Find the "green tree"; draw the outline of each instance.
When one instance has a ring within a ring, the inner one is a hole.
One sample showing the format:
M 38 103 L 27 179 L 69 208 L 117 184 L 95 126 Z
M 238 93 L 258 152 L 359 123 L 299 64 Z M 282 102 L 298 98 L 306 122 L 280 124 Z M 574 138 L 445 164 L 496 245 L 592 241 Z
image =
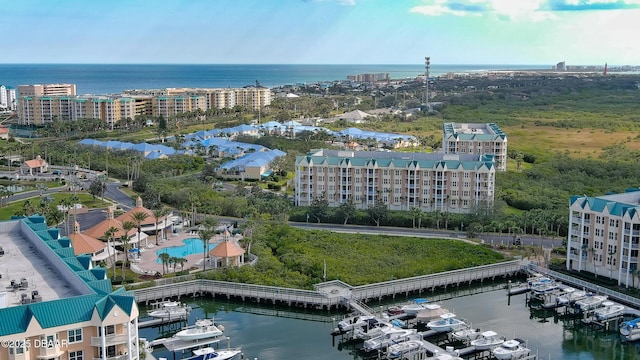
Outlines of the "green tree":
M 115 246 L 110 245 L 115 242 L 114 238 L 116 233 L 119 229 L 115 227 L 111 226 L 104 234 L 100 239 L 107 242 L 107 248 L 108 254 L 111 258 L 111 249 L 113 249 L 112 267 L 113 273 L 113 279 L 116 280 L 116 258 L 117 254 Z
M 329 214 L 329 204 L 327 199 L 322 194 L 322 196 L 314 198 L 309 208 L 309 214 L 316 219 L 318 223 L 327 218 Z
M 133 223 L 134 223 L 136 228 L 137 228 L 138 238 L 138 247 L 140 247 L 141 232 L 141 228 L 144 221 L 148 218 L 148 214 L 145 213 L 141 211 L 137 211 L 132 213 L 130 218 Z
M 420 220 L 419 221 L 418 227 L 420 227 L 420 224 L 423 212 L 422 211 L 419 207 L 411 207 L 409 210 L 412 217 L 412 228 L 415 228 L 416 226 L 416 219 Z
M 106 179 L 103 175 L 99 175 L 101 176 L 96 177 L 89 187 L 88 191 L 93 197 L 94 202 L 96 198 L 96 197 L 101 196 L 103 201 L 104 201 L 104 199 L 103 195 L 106 188 Z
M 378 197 L 373 205 L 372 205 L 367 208 L 367 212 L 371 220 L 378 226 L 388 218 L 388 210 L 387 206 L 382 199 L 383 198 Z
M 153 210 L 154 219 L 155 225 L 155 234 L 156 238 L 155 243 L 156 246 L 159 246 L 158 237 L 158 223 L 161 219 L 165 218 L 166 219 L 166 217 L 169 213 L 168 209 L 164 207 L 161 208 Z M 165 230 L 163 228 L 163 234 Z
M 203 242 L 203 271 L 207 270 L 206 269 L 206 263 L 208 252 L 208 246 L 209 242 L 215 234 L 216 230 L 215 230 L 218 225 L 218 221 L 215 217 L 207 216 L 201 224 L 202 228 L 197 231 L 198 236 Z
M 128 259 L 130 244 L 129 232 L 136 227 L 135 223 L 131 221 L 124 221 L 122 224 L 123 233 L 120 239 L 123 247 L 124 257 L 122 264 L 122 279 L 124 284 L 124 277 L 126 265 L 128 263 Z M 138 240 L 139 242 L 139 237 Z
M 351 197 L 347 201 L 341 204 L 340 205 L 337 210 L 337 215 L 344 220 L 343 224 L 346 225 L 351 218 L 355 217 L 357 211 L 354 203 Z
M 166 274 L 166 268 L 169 262 L 170 256 L 168 253 L 163 252 L 158 255 L 158 257 L 161 261 L 163 268 L 163 275 Z

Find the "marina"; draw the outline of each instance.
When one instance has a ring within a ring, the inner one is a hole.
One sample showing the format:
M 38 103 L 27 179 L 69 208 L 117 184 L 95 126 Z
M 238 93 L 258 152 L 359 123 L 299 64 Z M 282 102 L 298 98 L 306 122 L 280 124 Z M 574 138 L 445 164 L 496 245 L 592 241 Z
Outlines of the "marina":
M 454 286 L 448 285 L 420 292 L 401 292 L 393 296 L 369 298 L 366 304 L 353 296 L 349 299 L 345 287 L 352 292 L 356 288 L 333 282 L 319 287 L 326 297 L 338 296 L 340 300 L 336 306 L 317 309 L 313 306 L 283 306 L 282 302 L 260 301 L 233 296 L 214 296 L 204 293 L 203 297 L 191 295 L 180 300 L 192 306 L 194 311 L 189 315 L 190 323 L 197 319 L 214 317 L 219 318 L 218 312 L 205 312 L 203 317 L 197 303 L 235 304 L 236 308 L 241 309 L 239 316 L 259 316 L 280 321 L 301 321 L 306 324 L 315 323 L 326 330 L 319 337 L 334 333 L 334 345 L 340 354 L 346 350 L 352 356 L 368 358 L 367 353 L 391 357 L 387 349 L 412 337 L 414 341 L 423 341 L 421 346 L 411 351 L 412 359 L 428 356 L 475 358 L 491 357 L 494 346 L 478 349 L 470 343 L 480 338 L 480 333 L 494 331 L 502 341 L 521 339 L 531 351 L 524 357 L 543 359 L 541 355 L 554 342 L 567 336 L 565 329 L 556 339 L 540 341 L 539 337 L 548 334 L 549 329 L 532 332 L 530 328 L 531 321 L 524 321 L 530 326 L 524 327 L 503 326 L 513 321 L 505 314 L 521 307 L 527 312 L 526 318 L 541 324 L 565 322 L 575 329 L 585 329 L 594 334 L 601 332 L 613 338 L 611 332 L 615 331 L 617 346 L 636 349 L 637 345 L 624 340 L 621 329 L 624 318 L 633 315 L 632 308 L 626 306 L 623 316 L 607 319 L 597 319 L 594 314 L 595 309 L 585 312 L 577 312 L 575 306 L 530 307 L 529 294 L 522 296 L 504 295 L 504 288 L 509 288 L 509 281 L 520 281 L 523 275 L 512 277 L 497 277 L 490 281 L 462 282 Z M 427 322 L 418 322 L 413 314 L 408 317 L 399 310 L 407 304 L 416 303 L 415 299 L 425 307 L 422 311 L 448 308 L 445 313 L 455 313 L 456 307 L 464 308 L 463 315 L 470 318 L 465 328 L 457 329 L 458 337 L 453 337 L 453 328 L 443 332 L 436 331 L 426 326 Z M 340 314 L 345 311 L 357 312 L 362 319 L 368 319 L 367 330 L 348 330 L 335 333 L 339 320 L 345 315 L 331 315 L 335 312 Z M 256 345 L 246 341 L 242 332 L 229 336 L 234 326 L 223 319 L 225 326 L 225 337 L 239 339 L 242 344 L 243 354 L 260 359 L 270 359 L 258 349 L 254 356 L 251 352 L 251 347 Z M 475 308 L 482 305 L 468 299 L 485 296 L 486 291 L 493 293 L 498 292 L 506 303 L 494 298 L 491 304 L 483 304 L 489 307 L 479 312 Z M 389 335 L 402 326 L 414 329 L 415 333 L 396 333 L 403 341 L 385 342 L 385 335 L 390 339 L 397 335 Z M 577 291 L 564 291 L 571 287 L 559 281 L 558 289 L 545 295 L 551 298 Z M 169 341 L 169 348 L 178 349 L 194 344 L 172 340 L 173 345 Z M 372 339 L 369 346 L 364 351 L 364 342 Z M 287 289 L 278 289 L 287 296 Z M 277 314 L 282 314 L 287 318 L 280 318 Z M 456 278 L 450 274 L 445 274 L 450 278 Z M 377 289 L 382 284 L 374 284 Z M 459 278 L 465 275 L 455 274 Z M 507 323 L 499 324 L 504 319 Z M 606 298 L 614 299 L 615 295 Z M 467 301 L 460 303 L 465 297 Z
M 581 318 L 567 317 L 553 310 L 537 310 L 527 307 L 525 296 L 505 297 L 505 280 L 479 285 L 467 285 L 443 291 L 437 291 L 427 298 L 432 303 L 437 303 L 469 319 L 475 327 L 483 331 L 493 330 L 501 336 L 509 338 L 519 337 L 525 339 L 529 348 L 538 355 L 538 359 L 562 359 L 569 358 L 579 360 L 608 359 L 615 360 L 640 359 L 640 348 L 637 342 L 624 342 L 617 333 L 603 331 L 596 327 L 582 323 Z M 221 298 L 204 297 L 184 300 L 192 307 L 189 323 L 193 324 L 196 319 L 215 317 L 216 321 L 224 324 L 224 332 L 234 345 L 241 347 L 246 359 L 273 360 L 303 358 L 307 360 L 323 360 L 329 358 L 338 360 L 355 359 L 366 359 L 372 357 L 352 343 L 337 341 L 333 344 L 329 335 L 339 319 L 344 317 L 344 310 L 321 311 L 268 304 L 247 303 Z M 173 336 L 159 327 L 141 329 L 141 337 L 153 339 L 159 336 Z M 392 301 L 374 302 L 368 303 L 371 308 L 388 308 L 411 300 L 398 298 Z M 173 360 L 173 354 L 162 347 L 155 347 L 153 353 L 156 358 L 165 357 Z M 468 346 L 460 341 L 459 346 L 463 349 Z M 429 335 L 434 342 L 440 338 Z M 464 355 L 461 349 L 461 357 L 466 358 L 471 355 Z M 224 348 L 224 341 L 219 344 Z

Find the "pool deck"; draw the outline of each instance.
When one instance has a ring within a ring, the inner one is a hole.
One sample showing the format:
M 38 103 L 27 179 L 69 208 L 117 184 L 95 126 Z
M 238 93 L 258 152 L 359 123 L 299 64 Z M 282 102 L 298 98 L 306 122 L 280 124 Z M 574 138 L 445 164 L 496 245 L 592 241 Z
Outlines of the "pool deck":
M 158 240 L 159 246 L 155 245 L 156 240 L 154 236 L 149 236 L 147 247 L 140 247 L 140 258 L 130 256 L 131 264 L 131 268 L 135 273 L 152 275 L 158 272 L 163 273 L 163 265 L 157 262 L 157 258 L 156 251 L 170 247 L 176 247 L 184 245 L 183 240 L 190 238 L 199 238 L 197 233 L 185 232 L 167 233 L 167 240 Z M 195 266 L 202 269 L 203 261 L 203 253 L 201 253 L 185 256 L 187 261 L 184 265 L 184 269 L 189 269 Z M 209 245 L 213 250 L 212 244 L 218 244 L 224 241 L 224 236 L 220 234 L 215 236 L 209 241 Z M 241 235 L 230 236 L 231 241 L 237 241 L 241 239 Z M 178 263 L 176 271 L 182 270 Z M 213 265 L 207 264 L 207 267 L 213 267 Z M 173 272 L 173 267 L 167 272 Z

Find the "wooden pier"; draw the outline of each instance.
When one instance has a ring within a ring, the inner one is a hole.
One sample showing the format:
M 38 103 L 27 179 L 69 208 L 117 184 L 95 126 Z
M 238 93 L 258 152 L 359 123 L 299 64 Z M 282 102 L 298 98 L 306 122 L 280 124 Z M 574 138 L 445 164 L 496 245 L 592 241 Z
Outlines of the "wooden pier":
M 138 328 L 144 328 L 148 327 L 161 326 L 174 323 L 181 322 L 187 323 L 188 314 L 183 316 L 178 316 L 166 318 L 157 318 L 144 321 L 140 321 L 138 324 Z
M 137 302 L 148 305 L 153 302 L 169 299 L 179 299 L 183 297 L 197 297 L 207 295 L 239 300 L 301 307 L 315 309 L 332 309 L 353 306 L 353 301 L 365 303 L 371 300 L 381 300 L 385 298 L 394 298 L 399 295 L 408 296 L 412 294 L 458 287 L 461 285 L 512 277 L 522 272 L 529 263 L 518 261 L 509 261 L 500 263 L 421 276 L 353 287 L 343 282 L 336 280 L 315 285 L 315 290 L 305 290 L 200 279 L 192 275 L 156 280 L 156 286 L 141 289 L 133 290 Z

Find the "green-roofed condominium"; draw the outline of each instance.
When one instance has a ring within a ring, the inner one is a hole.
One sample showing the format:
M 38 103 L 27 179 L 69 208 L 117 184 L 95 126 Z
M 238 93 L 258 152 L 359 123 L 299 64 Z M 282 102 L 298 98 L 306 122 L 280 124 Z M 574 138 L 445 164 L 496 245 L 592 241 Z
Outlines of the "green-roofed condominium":
M 506 171 L 507 155 L 507 136 L 496 124 L 492 123 L 486 124 L 464 123 L 443 123 L 442 148 L 444 153 L 451 154 L 489 154 L 495 156 L 496 168 L 499 171 Z
M 590 272 L 598 276 L 602 276 L 617 280 L 619 285 L 629 287 L 635 285 L 634 277 L 637 277 L 640 236 L 640 189 L 633 188 L 624 193 L 593 197 L 581 196 L 575 196 L 571 198 L 567 250 L 567 269 Z
M 492 206 L 494 201 L 495 165 L 492 155 L 425 153 L 350 151 L 328 150 L 324 149 L 314 151 L 305 156 L 299 156 L 296 160 L 295 191 L 295 203 L 299 206 L 309 206 L 317 198 L 325 198 L 333 208 L 351 200 L 358 209 L 366 209 L 381 200 L 392 210 L 408 210 L 414 207 L 426 211 L 439 211 L 455 213 L 468 213 L 478 206 Z
M 60 236 L 58 229 L 48 227 L 44 217 L 36 215 L 0 222 L 0 322 L 0 360 L 139 360 L 138 321 L 138 309 L 133 295 L 122 288 L 114 291 L 104 268 L 94 266 L 90 255 L 77 255 L 70 238 Z

